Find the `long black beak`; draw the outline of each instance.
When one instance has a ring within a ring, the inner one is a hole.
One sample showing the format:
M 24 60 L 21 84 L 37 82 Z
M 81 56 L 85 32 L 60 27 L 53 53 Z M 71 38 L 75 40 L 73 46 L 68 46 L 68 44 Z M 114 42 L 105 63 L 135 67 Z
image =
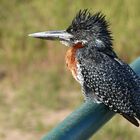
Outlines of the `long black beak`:
M 60 30 L 62 31 L 51 31 L 41 32 L 30 34 L 29 35 L 29 36 L 42 39 L 50 40 L 54 40 L 65 41 L 70 42 L 70 39 L 73 38 L 73 35 L 72 35 L 66 31 L 64 30 Z

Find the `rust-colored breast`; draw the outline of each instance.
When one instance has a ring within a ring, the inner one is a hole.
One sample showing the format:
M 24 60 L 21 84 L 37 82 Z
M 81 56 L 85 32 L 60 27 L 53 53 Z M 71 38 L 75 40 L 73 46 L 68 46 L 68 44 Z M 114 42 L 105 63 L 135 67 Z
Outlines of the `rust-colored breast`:
M 65 56 L 66 64 L 68 68 L 72 73 L 72 74 L 77 81 L 77 64 L 76 53 L 77 49 L 84 47 L 82 45 L 82 43 L 78 43 L 76 44 L 72 47 L 70 47 L 67 51 Z

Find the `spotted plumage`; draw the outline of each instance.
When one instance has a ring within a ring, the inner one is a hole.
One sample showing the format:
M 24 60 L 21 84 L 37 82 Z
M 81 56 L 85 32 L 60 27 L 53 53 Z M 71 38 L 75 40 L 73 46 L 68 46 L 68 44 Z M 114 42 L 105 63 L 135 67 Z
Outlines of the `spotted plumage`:
M 49 39 L 53 40 L 58 39 L 64 44 L 70 47 L 66 53 L 66 63 L 71 72 L 74 77 L 80 84 L 86 100 L 92 100 L 98 103 L 102 103 L 106 105 L 109 109 L 121 114 L 125 118 L 136 126 L 139 126 L 138 120 L 140 120 L 140 79 L 132 69 L 124 62 L 120 59 L 118 57 L 114 51 L 112 45 L 112 35 L 110 30 L 109 25 L 105 18 L 103 14 L 99 12 L 92 15 L 88 10 L 80 10 L 76 16 L 73 20 L 71 24 L 66 30 L 62 31 L 56 31 L 36 33 L 31 35 L 32 36 L 45 39 Z

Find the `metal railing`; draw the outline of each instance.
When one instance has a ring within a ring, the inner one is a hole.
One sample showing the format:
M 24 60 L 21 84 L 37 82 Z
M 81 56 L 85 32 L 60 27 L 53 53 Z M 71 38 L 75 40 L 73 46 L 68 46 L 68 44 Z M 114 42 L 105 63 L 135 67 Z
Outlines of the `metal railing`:
M 78 109 L 77 109 L 73 112 L 63 121 L 59 124 L 46 135 L 41 139 L 44 140 L 86 140 L 88 139 L 107 122 L 115 115 L 115 113 L 111 111 L 103 104 L 97 104 L 91 101 L 83 103 Z M 135 72 L 140 76 L 140 57 L 137 59 L 131 64 L 130 65 Z

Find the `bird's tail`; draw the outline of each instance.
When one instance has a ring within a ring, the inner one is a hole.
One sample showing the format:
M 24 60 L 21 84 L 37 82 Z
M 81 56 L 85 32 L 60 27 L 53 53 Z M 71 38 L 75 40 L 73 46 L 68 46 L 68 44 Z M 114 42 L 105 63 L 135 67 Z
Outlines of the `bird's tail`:
M 132 96 L 132 102 L 134 107 L 133 110 L 135 110 L 136 116 L 136 117 L 140 122 L 140 90 L 138 91 L 136 91 Z
M 133 116 L 129 116 L 126 114 L 122 114 L 122 116 L 130 122 L 137 127 L 139 127 L 139 123 L 138 122 Z

